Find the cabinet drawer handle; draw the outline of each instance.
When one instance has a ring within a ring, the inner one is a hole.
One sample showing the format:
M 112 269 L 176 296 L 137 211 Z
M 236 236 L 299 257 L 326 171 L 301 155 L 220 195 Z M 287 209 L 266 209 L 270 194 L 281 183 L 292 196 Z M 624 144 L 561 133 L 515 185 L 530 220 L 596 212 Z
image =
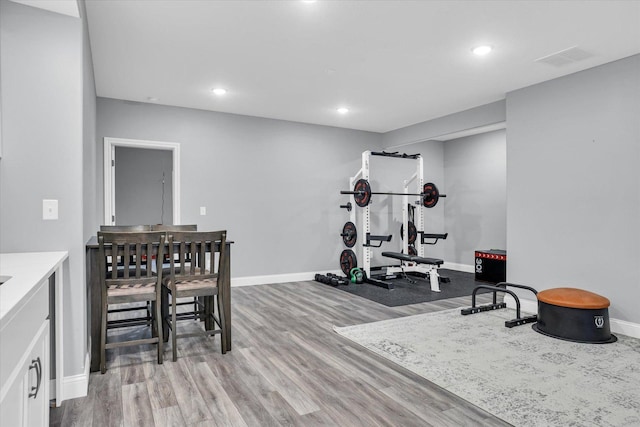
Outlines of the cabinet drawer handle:
M 34 397 L 32 398 L 36 399 L 38 393 L 41 385 L 42 373 L 42 367 L 40 357 L 37 357 L 37 359 L 33 360 L 30 366 L 29 365 L 29 370 L 34 369 L 36 370 L 37 384 L 35 387 L 31 385 L 31 391 L 28 395 L 29 398 Z

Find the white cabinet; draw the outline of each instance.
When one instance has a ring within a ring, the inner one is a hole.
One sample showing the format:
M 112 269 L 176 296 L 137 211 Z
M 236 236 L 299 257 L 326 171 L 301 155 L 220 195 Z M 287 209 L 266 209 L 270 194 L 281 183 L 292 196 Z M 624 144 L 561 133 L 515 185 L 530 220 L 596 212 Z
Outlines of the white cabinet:
M 25 414 L 25 421 L 24 425 L 33 427 L 40 426 L 49 426 L 49 356 L 50 352 L 49 345 L 49 321 L 46 320 L 34 346 L 27 360 L 29 364 L 24 380 L 26 388 L 23 391 L 23 399 L 26 395 Z
M 44 280 L 36 286 L 35 291 L 11 318 L 4 321 L 0 330 L 0 426 L 49 426 L 49 359 L 50 355 L 48 305 L 48 280 Z
M 4 276 L 4 282 L 0 287 L 0 427 L 48 426 L 51 389 L 51 350 L 55 351 L 56 399 L 62 401 L 61 385 L 63 376 L 62 343 L 62 280 L 63 264 L 68 257 L 68 252 L 35 252 L 31 253 L 0 253 L 0 276 Z M 51 283 L 54 290 L 51 302 L 55 302 L 56 324 L 50 325 L 49 314 L 50 300 L 49 296 L 50 278 L 54 278 Z M 55 326 L 55 344 L 50 344 L 50 327 Z

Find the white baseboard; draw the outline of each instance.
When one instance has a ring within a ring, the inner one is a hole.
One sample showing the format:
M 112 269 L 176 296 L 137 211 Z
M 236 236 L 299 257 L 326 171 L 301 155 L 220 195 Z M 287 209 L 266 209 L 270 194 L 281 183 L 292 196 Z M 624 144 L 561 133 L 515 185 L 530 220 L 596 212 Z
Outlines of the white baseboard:
M 453 270 L 470 273 L 475 273 L 475 269 L 473 265 L 460 264 L 456 263 L 448 262 L 444 262 L 444 264 L 440 267 L 443 268 Z
M 635 338 L 640 338 L 640 324 L 634 323 L 613 318 L 610 318 L 610 328 L 612 333 L 624 335 Z M 533 300 L 528 300 L 520 298 L 521 311 L 527 313 L 537 313 L 537 301 Z M 504 300 L 507 304 L 507 308 L 516 309 L 515 300 L 509 294 L 505 294 Z
M 260 276 L 254 276 L 235 278 L 231 278 L 231 286 L 234 287 L 268 284 L 270 284 L 314 280 L 316 272 L 304 272 L 300 273 L 281 274 Z
M 268 284 L 285 283 L 299 281 L 305 281 L 314 280 L 316 274 L 323 274 L 332 273 L 340 276 L 344 276 L 344 273 L 340 270 L 325 270 L 320 272 L 307 272 L 283 274 L 258 276 L 253 276 L 234 278 L 231 279 L 231 286 L 236 287 Z M 445 262 L 442 266 L 443 268 L 471 273 L 475 272 L 473 265 L 469 265 Z
M 63 378 L 63 392 L 62 401 L 87 396 L 88 392 L 89 377 L 90 373 L 90 353 L 87 352 L 85 359 L 84 371 L 83 373 Z
M 532 314 L 537 313 L 537 300 L 531 300 L 519 298 L 521 309 L 521 311 L 527 313 Z M 504 301 L 507 305 L 508 308 L 516 309 L 516 304 L 514 299 L 511 295 L 504 293 Z
M 254 276 L 235 278 L 231 278 L 231 286 L 236 287 L 269 284 L 286 283 L 290 282 L 315 280 L 315 274 L 323 274 L 325 275 L 329 273 L 335 274 L 340 276 L 344 276 L 344 273 L 340 270 L 325 270 L 320 272 L 306 272 L 272 275 L 258 276 Z
M 611 332 L 618 334 L 624 335 L 635 338 L 640 338 L 640 324 L 630 322 L 612 318 L 611 317 L 610 322 Z

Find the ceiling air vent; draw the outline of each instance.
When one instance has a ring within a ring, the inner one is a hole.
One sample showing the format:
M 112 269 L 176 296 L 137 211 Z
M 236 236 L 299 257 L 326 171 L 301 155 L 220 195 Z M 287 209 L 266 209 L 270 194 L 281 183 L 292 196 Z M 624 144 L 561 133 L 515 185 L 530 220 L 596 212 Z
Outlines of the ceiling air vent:
M 536 59 L 534 62 L 544 63 L 558 67 L 570 64 L 589 58 L 594 55 L 575 46 L 570 48 L 556 52 L 552 54 Z

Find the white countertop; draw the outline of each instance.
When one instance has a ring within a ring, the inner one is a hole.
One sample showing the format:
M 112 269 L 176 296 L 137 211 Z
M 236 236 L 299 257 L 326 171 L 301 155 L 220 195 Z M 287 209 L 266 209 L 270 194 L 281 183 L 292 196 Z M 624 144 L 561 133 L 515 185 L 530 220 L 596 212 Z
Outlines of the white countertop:
M 68 252 L 64 251 L 57 252 L 4 253 L 0 253 L 0 276 L 12 276 L 9 280 L 0 286 L 0 326 L 10 319 L 22 304 L 27 300 L 38 284 L 49 277 L 65 260 L 68 256 Z

